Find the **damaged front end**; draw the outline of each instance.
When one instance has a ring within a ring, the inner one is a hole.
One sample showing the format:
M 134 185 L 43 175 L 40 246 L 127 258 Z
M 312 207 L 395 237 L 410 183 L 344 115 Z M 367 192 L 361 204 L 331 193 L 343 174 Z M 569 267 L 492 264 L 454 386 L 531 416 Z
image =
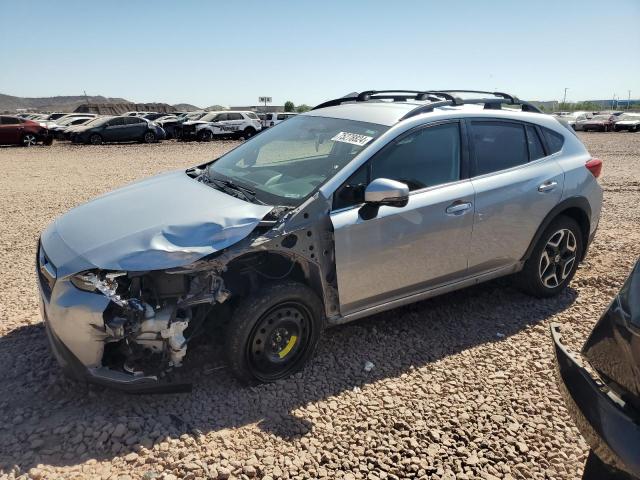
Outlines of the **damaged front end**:
M 180 367 L 186 354 L 188 340 L 197 334 L 213 304 L 224 302 L 228 295 L 221 278 L 210 272 L 204 272 L 192 277 L 182 274 L 170 274 L 163 272 L 135 273 L 119 272 L 97 272 L 89 271 L 71 277 L 71 281 L 77 288 L 87 291 L 97 291 L 105 295 L 111 302 L 104 313 L 105 340 L 106 345 L 103 365 L 116 370 L 122 370 L 134 375 L 162 375 L 173 367 Z

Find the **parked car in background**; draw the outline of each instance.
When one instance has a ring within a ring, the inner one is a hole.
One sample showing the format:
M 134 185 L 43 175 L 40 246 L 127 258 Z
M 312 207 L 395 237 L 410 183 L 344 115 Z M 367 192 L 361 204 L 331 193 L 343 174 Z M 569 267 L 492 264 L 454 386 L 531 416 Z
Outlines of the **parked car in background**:
M 155 120 L 155 123 L 162 127 L 165 131 L 167 139 L 179 138 L 181 134 L 181 128 L 182 124 L 185 120 L 184 119 L 174 115 L 166 115 Z
M 66 372 L 79 379 L 136 392 L 170 388 L 163 373 L 183 364 L 190 340 L 207 330 L 222 344 L 231 372 L 246 382 L 272 382 L 297 372 L 310 359 L 325 328 L 506 275 L 515 275 L 514 282 L 531 295 L 547 298 L 564 292 L 594 237 L 601 212 L 602 190 L 597 181 L 603 163 L 592 157 L 575 133 L 533 105 L 506 94 L 481 93 L 482 97 L 461 99 L 459 92 L 369 91 L 327 102 L 253 137 L 220 157 L 193 168 L 167 173 L 126 186 L 73 209 L 48 226 L 39 239 L 37 266 L 41 311 L 52 350 Z M 522 111 L 500 109 L 503 103 L 522 106 Z M 135 215 L 125 214 L 135 205 Z
M 47 114 L 44 120 L 53 121 L 68 114 L 68 112 L 66 113 L 60 112 L 57 112 L 53 113 Z
M 562 342 L 560 324 L 551 324 L 551 330 L 557 362 L 559 385 L 570 415 L 591 449 L 584 471 L 584 478 L 595 479 L 640 479 L 640 261 L 638 261 L 620 291 L 596 324 L 582 349 L 582 356 L 591 367 L 589 372 L 579 356 L 571 353 Z
M 614 131 L 624 131 L 635 132 L 640 131 L 640 113 L 626 113 L 619 116 L 618 121 L 614 123 Z
M 560 115 L 556 117 L 563 121 L 564 121 L 572 128 L 577 131 L 579 130 L 583 130 L 583 125 L 593 117 L 593 115 L 589 113 L 583 112 L 575 112 L 564 115 Z
M 113 117 L 103 117 L 75 129 L 71 135 L 71 141 L 75 143 L 84 143 L 97 145 L 107 142 L 138 142 L 153 143 L 165 138 L 165 132 L 161 127 L 143 118 L 132 116 L 117 116 Z
M 254 112 L 246 111 L 216 111 L 209 112 L 198 120 L 185 121 L 182 125 L 181 140 L 186 141 L 190 140 L 209 141 L 217 137 L 239 137 L 250 138 L 262 129 L 262 125 L 258 117 Z
M 143 117 L 150 114 L 157 113 L 159 112 L 143 111 L 130 111 L 125 113 L 121 116 L 126 116 Z
M 592 118 L 586 121 L 582 122 L 582 130 L 587 131 L 595 131 L 608 132 L 612 130 L 617 117 L 613 115 L 607 114 L 602 115 L 596 115 Z
M 51 145 L 53 138 L 49 133 L 48 129 L 39 122 L 21 118 L 16 116 L 3 116 L 0 116 L 0 145 L 22 145 L 28 147 L 41 143 L 45 145 Z
M 264 118 L 262 121 L 263 128 L 267 128 L 272 127 L 283 121 L 293 117 L 297 115 L 297 113 L 289 112 L 281 112 L 279 113 L 268 113 L 264 114 Z
M 144 118 L 148 120 L 153 121 L 158 120 L 156 119 L 169 115 L 166 113 L 155 112 L 153 113 L 149 113 L 141 116 Z
M 77 117 L 64 117 L 59 120 L 53 125 L 50 126 L 49 129 L 50 134 L 57 140 L 67 140 L 66 133 L 69 128 L 73 126 L 78 126 L 86 124 L 90 121 L 95 119 L 95 117 Z

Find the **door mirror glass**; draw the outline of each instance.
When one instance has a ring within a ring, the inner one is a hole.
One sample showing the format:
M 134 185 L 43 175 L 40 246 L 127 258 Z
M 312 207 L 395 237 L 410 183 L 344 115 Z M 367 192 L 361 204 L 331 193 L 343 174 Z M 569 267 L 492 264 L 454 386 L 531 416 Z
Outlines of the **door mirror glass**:
M 379 205 L 385 205 L 399 207 L 407 205 L 409 197 L 409 188 L 407 184 L 397 181 L 385 178 L 377 178 L 368 185 L 365 190 L 365 203 Z

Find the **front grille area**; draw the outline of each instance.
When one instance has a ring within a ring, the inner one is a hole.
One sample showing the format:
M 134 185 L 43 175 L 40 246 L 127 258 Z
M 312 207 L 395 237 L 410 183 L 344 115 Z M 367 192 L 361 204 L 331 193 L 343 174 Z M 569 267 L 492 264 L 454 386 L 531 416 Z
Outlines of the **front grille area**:
M 50 299 L 52 290 L 55 283 L 57 274 L 55 266 L 49 260 L 40 243 L 38 246 L 38 252 L 36 262 L 38 278 L 40 283 L 41 288 L 48 302 Z

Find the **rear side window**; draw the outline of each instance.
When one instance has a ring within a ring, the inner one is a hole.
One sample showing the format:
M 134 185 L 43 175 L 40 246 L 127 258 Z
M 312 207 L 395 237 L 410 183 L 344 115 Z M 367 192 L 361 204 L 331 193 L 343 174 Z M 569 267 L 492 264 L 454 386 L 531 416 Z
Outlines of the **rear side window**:
M 536 129 L 530 125 L 526 125 L 526 131 L 528 144 L 529 154 L 529 160 L 532 161 L 536 160 L 545 156 L 544 150 Z
M 285 120 L 287 117 L 283 114 L 278 114 L 277 116 L 277 120 Z
M 230 120 L 243 120 L 243 118 L 241 114 L 239 113 L 228 113 L 227 115 L 227 119 Z
M 247 113 L 246 116 L 251 119 L 258 119 L 258 117 L 253 113 Z
M 542 129 L 547 145 L 549 149 L 549 154 L 553 154 L 559 152 L 562 148 L 564 142 L 564 138 L 562 135 L 555 132 L 549 129 L 543 127 Z
M 424 128 L 404 136 L 397 140 L 371 160 L 371 179 L 386 178 L 406 183 L 411 191 L 454 181 L 460 179 L 460 136 L 458 123 L 451 123 Z
M 22 123 L 22 122 L 19 118 L 11 117 L 1 117 L 0 119 L 0 123 L 4 125 L 14 125 Z
M 516 123 L 500 122 L 477 122 L 471 122 L 472 141 L 476 162 L 476 175 L 481 175 L 507 169 L 527 163 L 529 157 L 524 125 Z

